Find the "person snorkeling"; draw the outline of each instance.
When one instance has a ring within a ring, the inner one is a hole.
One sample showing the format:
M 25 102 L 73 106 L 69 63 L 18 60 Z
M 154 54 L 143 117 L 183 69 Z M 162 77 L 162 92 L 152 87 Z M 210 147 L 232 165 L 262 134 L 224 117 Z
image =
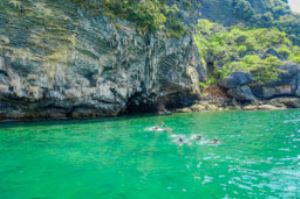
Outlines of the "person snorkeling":
M 196 141 L 201 141 L 202 140 L 202 136 L 200 135 L 192 135 L 191 138 L 191 140 Z
M 216 138 L 214 138 L 211 143 L 212 144 L 216 144 L 214 145 L 219 144 L 220 144 L 220 141 Z

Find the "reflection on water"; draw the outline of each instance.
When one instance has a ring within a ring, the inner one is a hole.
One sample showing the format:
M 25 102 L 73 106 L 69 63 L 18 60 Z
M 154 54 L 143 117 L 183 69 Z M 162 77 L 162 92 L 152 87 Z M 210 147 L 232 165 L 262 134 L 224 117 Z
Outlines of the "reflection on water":
M 300 113 L 297 109 L 287 111 L 265 112 L 227 112 L 215 113 L 211 112 L 152 117 L 121 118 L 109 120 L 73 122 L 58 122 L 19 124 L 1 124 L 0 129 L 0 198 L 141 198 L 262 198 L 300 198 Z

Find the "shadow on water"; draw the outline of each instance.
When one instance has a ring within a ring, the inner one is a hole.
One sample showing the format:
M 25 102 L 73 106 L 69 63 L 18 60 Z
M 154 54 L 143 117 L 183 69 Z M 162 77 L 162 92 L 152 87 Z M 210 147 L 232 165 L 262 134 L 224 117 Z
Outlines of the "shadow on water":
M 16 120 L 12 120 L 0 121 L 0 128 L 14 128 L 20 126 L 25 126 L 29 127 L 39 125 L 37 126 L 60 125 L 66 125 L 83 124 L 100 123 L 105 122 L 124 121 L 128 121 L 132 120 L 149 118 L 150 119 L 156 119 L 161 122 L 165 119 L 170 118 L 174 116 L 197 115 L 203 116 L 208 115 L 218 115 L 236 113 L 255 114 L 261 112 L 261 113 L 268 112 L 272 112 L 277 113 L 275 112 L 296 111 L 300 111 L 297 109 L 290 109 L 288 110 L 283 110 L 267 111 L 263 110 L 251 111 L 227 110 L 221 111 L 204 111 L 199 113 L 193 112 L 195 113 L 175 113 L 163 115 L 160 115 L 152 113 L 132 113 L 118 116 L 106 117 L 93 118 L 71 119 L 42 119 L 26 120 L 20 121 Z
M 33 126 L 40 125 L 38 126 L 59 125 L 67 125 L 82 124 L 99 123 L 104 122 L 123 121 L 127 121 L 140 118 L 148 118 L 161 117 L 165 117 L 168 115 L 162 116 L 164 115 L 150 114 L 129 114 L 131 115 L 126 115 L 107 117 L 92 118 L 72 119 L 57 119 L 59 120 L 51 119 L 41 119 L 27 120 L 23 121 L 13 120 L 1 121 L 0 124 L 0 128 L 7 128 L 11 127 L 14 128 L 18 126 L 29 126 L 27 127 Z

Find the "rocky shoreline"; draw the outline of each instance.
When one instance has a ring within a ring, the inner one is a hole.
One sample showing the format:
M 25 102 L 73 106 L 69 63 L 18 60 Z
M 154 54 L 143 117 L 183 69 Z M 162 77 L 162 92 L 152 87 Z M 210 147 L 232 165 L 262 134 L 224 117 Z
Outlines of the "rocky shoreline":
M 189 107 L 182 108 L 176 109 L 172 112 L 175 113 L 189 113 L 194 112 L 213 111 L 217 111 L 236 110 L 247 111 L 268 110 L 282 110 L 289 109 L 300 108 L 300 99 L 298 98 L 279 98 L 275 99 L 266 101 L 257 101 L 245 104 L 238 103 L 236 102 L 232 102 L 225 105 L 222 103 L 214 101 L 200 101 Z
M 162 115 L 169 115 L 174 114 L 203 112 L 216 111 L 257 111 L 261 110 L 270 111 L 282 110 L 291 109 L 295 109 L 300 108 L 300 99 L 294 98 L 281 98 L 276 100 L 264 101 L 256 101 L 255 103 L 243 104 L 235 104 L 233 103 L 225 105 L 221 103 L 213 101 L 199 101 L 192 105 L 192 106 L 170 110 L 165 109 L 151 114 Z M 79 117 L 39 117 L 41 118 L 35 117 L 30 117 L 0 118 L 0 123 L 13 122 L 23 121 L 27 122 L 34 121 L 54 120 L 67 120 L 88 119 L 107 118 L 120 117 L 126 115 L 132 115 L 125 113 L 120 115 L 110 116 L 105 116 L 97 117 L 99 116 Z M 148 114 L 146 113 L 140 113 L 143 114 Z

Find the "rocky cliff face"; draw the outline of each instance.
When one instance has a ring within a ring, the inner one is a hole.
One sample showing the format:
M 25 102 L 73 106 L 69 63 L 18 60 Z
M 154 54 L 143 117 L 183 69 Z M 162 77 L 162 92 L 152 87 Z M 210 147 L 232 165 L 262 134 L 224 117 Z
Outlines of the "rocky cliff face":
M 200 0 L 184 1 L 186 0 L 179 1 L 173 0 L 169 0 L 169 2 L 177 4 L 181 9 L 180 16 L 184 19 L 186 23 L 196 23 L 199 18 L 205 18 L 218 23 L 228 26 L 236 24 L 241 23 L 249 25 L 265 25 L 270 24 L 270 18 L 274 19 L 278 19 L 282 16 L 286 14 L 290 14 L 290 11 L 287 0 Z M 191 6 L 186 6 L 186 4 L 191 4 Z
M 166 107 L 179 107 L 191 104 L 199 95 L 198 82 L 205 70 L 200 66 L 196 50 L 191 37 L 187 35 L 180 39 L 167 38 L 162 35 L 138 31 L 136 27 L 124 21 L 115 21 L 97 14 L 86 13 L 72 4 L 63 5 L 58 1 L 49 1 L 45 0 L 20 2 L 4 0 L 0 2 L 0 119 L 10 118 L 14 119 L 27 118 L 51 118 L 109 116 L 118 115 L 127 111 L 153 111 L 162 110 Z
M 69 1 L 49 0 L 0 0 L 0 119 L 47 118 L 56 118 L 106 116 L 113 116 L 128 112 L 163 112 L 167 109 L 189 106 L 200 97 L 199 81 L 206 79 L 206 70 L 201 64 L 198 51 L 195 46 L 191 35 L 187 34 L 178 39 L 167 37 L 161 32 L 152 33 L 141 29 L 127 21 L 114 19 L 104 16 L 96 10 L 89 11 Z M 286 4 L 286 0 L 201 0 L 191 1 L 191 7 L 185 5 L 188 1 L 176 1 L 170 0 L 169 3 L 176 3 L 181 10 L 178 17 L 191 27 L 201 16 L 226 25 L 230 25 L 245 21 L 239 14 L 249 10 L 254 18 L 264 19 L 266 13 L 271 13 L 274 17 L 281 15 L 282 8 L 275 11 L 269 8 L 271 4 L 281 7 Z M 253 86 L 249 80 L 241 84 L 234 82 L 232 87 L 220 84 L 229 100 L 236 99 L 243 102 L 286 96 L 300 96 L 299 70 L 294 67 L 288 69 L 290 77 L 282 76 L 282 81 L 275 82 L 271 85 Z M 241 77 L 234 75 L 233 79 Z
M 283 71 L 276 80 L 263 84 L 256 84 L 251 74 L 242 72 L 236 72 L 232 74 L 223 80 L 219 82 L 219 86 L 223 88 L 227 93 L 231 97 L 239 101 L 244 102 L 249 102 L 259 100 L 272 100 L 278 98 L 300 98 L 300 67 L 298 64 L 290 63 L 285 63 L 287 64 L 279 68 Z

